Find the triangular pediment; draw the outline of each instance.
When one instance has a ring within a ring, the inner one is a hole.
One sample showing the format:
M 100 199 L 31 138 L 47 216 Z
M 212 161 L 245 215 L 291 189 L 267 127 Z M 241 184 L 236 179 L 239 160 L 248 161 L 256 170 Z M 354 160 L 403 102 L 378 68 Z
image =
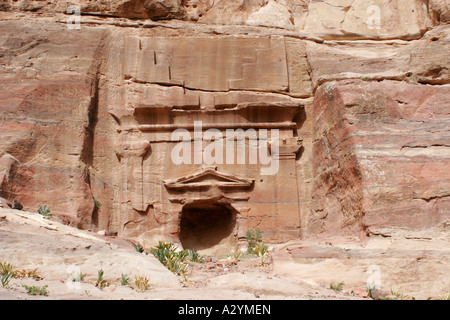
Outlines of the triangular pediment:
M 207 168 L 199 172 L 188 176 L 187 176 L 172 180 L 165 180 L 164 183 L 165 186 L 170 189 L 181 189 L 204 188 L 215 186 L 217 186 L 220 188 L 248 188 L 252 186 L 254 182 L 254 179 L 243 178 L 232 174 L 217 171 L 215 168 Z

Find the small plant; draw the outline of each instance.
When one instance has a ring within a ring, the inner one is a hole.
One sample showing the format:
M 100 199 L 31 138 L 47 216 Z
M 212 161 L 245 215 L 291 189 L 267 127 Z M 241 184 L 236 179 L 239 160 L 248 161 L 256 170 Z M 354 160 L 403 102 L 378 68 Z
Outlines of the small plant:
M 448 292 L 439 298 L 441 299 L 439 300 L 446 300 L 446 301 L 450 300 L 450 292 Z
M 94 208 L 96 211 L 100 209 L 101 205 L 101 202 L 95 198 L 93 198 L 94 206 Z
M 182 255 L 173 254 L 173 255 L 168 256 L 165 261 L 165 266 L 172 272 L 177 275 L 183 276 L 185 278 L 188 271 L 188 265 L 185 264 L 185 257 Z
M 46 206 L 45 204 L 43 208 L 41 204 L 40 206 L 39 204 L 38 213 L 41 215 L 45 217 L 50 217 L 51 215 L 51 208 Z
M 121 277 L 121 284 L 122 286 L 126 286 L 129 285 L 129 278 L 127 274 L 122 274 Z
M 7 262 L 0 262 L 0 275 L 11 274 L 9 273 L 13 274 L 14 272 L 14 268 L 12 264 Z
M 98 270 L 98 274 L 97 281 L 95 282 L 99 283 L 103 281 L 104 279 L 104 273 L 103 269 L 99 269 L 101 270 Z
M 30 270 L 22 269 L 15 269 L 15 267 L 10 263 L 4 262 L 0 262 L 0 275 L 12 274 L 12 277 L 15 278 L 21 279 L 26 278 L 30 278 L 36 279 L 38 280 L 43 278 L 37 273 L 37 269 Z
M 258 244 L 257 244 L 253 247 L 253 251 L 256 255 L 260 257 L 261 261 L 261 265 L 264 266 L 266 257 L 267 257 L 268 249 L 269 249 L 267 245 L 262 242 Z
M 367 284 L 366 287 L 366 291 L 368 292 L 368 296 L 372 298 L 373 298 L 373 292 L 376 291 L 376 286 L 372 284 Z
M 103 269 L 99 269 L 101 270 L 98 270 L 98 274 L 97 279 L 94 283 L 94 285 L 100 289 L 102 289 L 109 286 L 109 282 L 105 280 L 104 279 L 104 273 Z
M 370 78 L 366 76 L 365 76 L 360 79 L 363 81 L 370 81 Z
M 415 297 L 410 297 L 401 292 L 400 291 L 400 287 L 398 286 L 396 287 L 391 287 L 390 289 L 390 293 L 392 294 L 385 296 L 380 296 L 376 297 L 376 299 L 381 300 L 409 300 L 407 299 L 415 300 Z M 370 297 L 374 298 L 371 291 L 375 290 L 375 287 L 371 287 L 367 288 L 366 286 L 366 290 L 368 290 L 369 294 Z M 430 296 L 427 300 L 431 299 L 431 297 Z
M 185 249 L 187 250 L 183 250 L 186 252 L 186 256 L 188 260 L 193 262 L 200 263 L 204 263 L 205 261 L 205 257 L 198 254 L 197 250 L 189 249 Z
M 144 251 L 144 250 L 143 246 L 139 245 L 133 245 L 133 246 L 136 251 L 136 252 L 141 253 L 145 252 Z
M 334 283 L 330 283 L 330 289 L 335 290 L 333 291 L 338 292 L 342 291 L 343 287 L 344 281 L 342 281 L 336 284 Z
M 149 250 L 164 266 L 177 275 L 183 276 L 186 280 L 186 275 L 189 267 L 185 264 L 188 254 L 188 250 L 184 250 L 180 252 L 176 252 L 177 248 L 172 242 L 168 243 L 159 241 L 158 245 Z
M 80 273 L 75 274 L 72 278 L 71 280 L 74 282 L 82 282 L 84 279 L 86 275 L 80 272 Z
M 262 239 L 261 233 L 262 232 L 258 229 L 254 230 L 247 230 L 246 233 L 246 240 L 248 244 L 247 253 L 255 253 L 254 250 L 253 250 L 256 245 L 261 242 L 261 237 Z
M 241 251 L 237 250 L 239 251 L 234 251 L 233 250 L 232 255 L 234 259 L 234 260 L 239 261 L 242 255 L 242 251 Z
M 5 273 L 7 274 L 2 274 L 0 279 L 1 281 L 2 287 L 6 287 L 9 283 L 11 279 L 13 276 L 13 274 L 11 273 Z
M 176 248 L 173 243 L 168 243 L 160 241 L 159 241 L 157 246 L 153 247 L 150 251 L 163 265 L 167 257 L 171 255 L 177 253 L 175 252 Z
M 398 299 L 403 300 L 407 299 L 409 297 L 403 294 L 405 293 L 400 292 L 400 287 L 398 286 L 396 287 L 390 287 L 391 295 Z
M 2 286 L 2 287 L 6 287 L 9 283 L 12 277 L 13 278 L 14 276 L 14 268 L 12 264 L 5 262 L 0 262 L 0 278 Z
M 22 269 L 20 270 L 18 269 L 13 271 L 14 277 L 15 278 L 23 279 L 24 278 L 32 278 L 38 280 L 43 278 L 37 273 L 37 269 L 30 270 Z
M 34 286 L 28 286 L 23 284 L 22 287 L 24 287 L 29 295 L 40 295 L 47 296 L 49 292 L 47 289 L 48 287 L 48 285 L 42 286 L 44 287 Z
M 135 280 L 135 284 L 138 291 L 145 291 L 149 289 L 150 288 L 149 281 L 148 277 L 141 276 L 137 277 L 136 275 Z

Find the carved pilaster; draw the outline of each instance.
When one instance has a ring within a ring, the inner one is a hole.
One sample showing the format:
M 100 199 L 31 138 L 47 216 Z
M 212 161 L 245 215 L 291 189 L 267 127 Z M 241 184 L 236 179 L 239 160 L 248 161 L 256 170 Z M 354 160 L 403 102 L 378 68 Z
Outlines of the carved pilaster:
M 299 205 L 297 189 L 298 189 L 297 185 L 296 158 L 302 145 L 302 140 L 297 137 L 293 137 L 281 139 L 278 151 L 273 153 L 272 156 L 279 161 L 279 171 L 274 177 L 274 183 L 276 214 L 276 224 L 282 232 L 277 231 L 277 238 L 282 239 L 286 236 L 281 233 L 284 232 L 299 232 L 300 224 Z
M 125 141 L 116 145 L 115 151 L 121 163 L 121 180 L 123 193 L 125 193 L 125 202 L 130 200 L 133 208 L 138 211 L 145 212 L 148 208 L 148 204 L 144 203 L 143 176 L 143 160 L 150 149 L 150 143 L 147 141 L 139 141 L 135 142 Z

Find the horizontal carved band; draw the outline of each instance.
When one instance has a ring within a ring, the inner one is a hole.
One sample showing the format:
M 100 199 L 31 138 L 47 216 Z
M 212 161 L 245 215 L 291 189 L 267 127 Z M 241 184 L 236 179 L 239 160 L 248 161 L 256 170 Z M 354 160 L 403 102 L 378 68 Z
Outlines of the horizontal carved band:
M 220 129 L 224 130 L 227 129 L 295 129 L 297 125 L 295 122 L 290 122 L 270 123 L 210 123 L 202 124 L 202 129 Z M 142 131 L 172 131 L 178 129 L 194 130 L 194 124 L 168 124 L 160 125 L 154 124 L 156 125 L 141 125 L 136 128 Z M 129 128 L 132 130 L 135 128 Z

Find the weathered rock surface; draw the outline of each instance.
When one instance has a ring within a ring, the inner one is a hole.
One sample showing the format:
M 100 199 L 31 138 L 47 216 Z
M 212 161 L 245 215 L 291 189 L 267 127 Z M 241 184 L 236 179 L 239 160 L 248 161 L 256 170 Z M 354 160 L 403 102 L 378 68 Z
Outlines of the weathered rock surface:
M 0 98 L 2 106 L 2 122 L 0 155 L 3 170 L 2 185 L 2 195 L 9 199 L 18 199 L 25 207 L 36 210 L 39 204 L 43 202 L 66 216 L 70 223 L 81 226 L 90 225 L 90 217 L 94 206 L 89 185 L 89 164 L 92 153 L 93 126 L 96 112 L 98 52 L 99 39 L 103 38 L 103 30 L 87 30 L 74 33 L 59 25 L 49 25 L 43 21 L 29 24 L 18 21 L 1 21 L 1 80 Z
M 115 287 L 125 296 L 131 297 L 137 293 L 129 288 L 120 288 L 121 274 L 127 274 L 133 283 L 135 276 L 145 276 L 150 279 L 149 283 L 153 289 L 163 289 L 168 290 L 181 288 L 179 280 L 152 255 L 147 256 L 136 252 L 129 243 L 123 242 L 89 233 L 45 218 L 36 213 L 25 212 L 9 209 L 1 209 L 0 229 L 2 252 L 1 263 L 7 262 L 19 269 L 36 270 L 53 293 L 59 299 L 70 298 L 81 299 L 90 297 L 85 292 L 90 291 L 93 298 L 106 297 L 114 298 L 113 293 L 103 293 L 92 284 L 97 278 L 97 271 L 103 268 L 105 279 Z M 16 279 L 11 285 L 9 293 L 5 287 L 0 294 L 2 299 L 15 294 L 24 295 L 20 283 L 27 280 Z M 83 282 L 73 282 L 72 278 L 80 275 L 84 275 Z M 45 285 L 30 279 L 28 282 L 41 286 Z
M 358 243 L 353 240 L 333 238 L 332 243 L 327 241 L 317 242 L 304 241 L 296 243 L 288 243 L 281 247 L 272 255 L 273 261 L 273 271 L 281 276 L 287 276 L 303 280 L 314 286 L 319 285 L 325 287 L 343 282 L 343 293 L 363 297 L 368 295 L 366 286 L 372 286 L 376 288 L 373 296 L 377 298 L 390 297 L 394 299 L 431 299 L 444 298 L 450 284 L 450 278 L 446 275 L 449 271 L 448 223 L 423 232 L 412 232 L 405 229 L 401 232 L 393 232 L 371 237 L 366 243 Z M 398 290 L 397 297 L 391 294 Z
M 323 231 L 339 232 L 346 228 L 356 228 L 369 233 L 384 227 L 401 227 L 409 229 L 424 229 L 433 227 L 447 220 L 450 211 L 448 195 L 450 177 L 446 169 L 450 163 L 449 143 L 450 133 L 448 129 L 450 91 L 448 87 L 430 87 L 388 82 L 366 82 L 361 80 L 356 82 L 332 82 L 322 85 L 316 93 L 315 106 L 315 131 L 313 151 L 316 162 L 315 166 L 316 178 L 313 199 L 316 206 L 313 210 L 313 234 Z
M 331 41 L 319 44 L 314 42 L 307 42 L 306 52 L 311 70 L 312 83 L 315 88 L 325 81 L 349 79 L 380 80 L 395 80 L 413 83 L 448 84 L 449 80 L 448 66 L 450 62 L 448 56 L 442 55 L 442 50 L 449 50 L 449 27 L 445 25 L 432 30 L 419 40 L 415 41 L 362 41 Z
M 418 0 L 377 0 L 369 2 L 362 0 L 317 1 L 309 0 L 235 0 L 231 1 L 193 0 L 124 0 L 102 1 L 80 0 L 75 3 L 55 0 L 51 1 L 3 0 L 0 9 L 8 11 L 15 10 L 38 12 L 65 12 L 70 5 L 76 5 L 80 13 L 92 15 L 159 20 L 175 19 L 197 21 L 208 24 L 243 25 L 273 27 L 304 33 L 327 39 L 392 39 L 396 38 L 409 39 L 417 38 L 432 27 L 440 23 L 448 23 L 449 19 L 450 6 L 446 0 L 434 0 L 430 1 Z

